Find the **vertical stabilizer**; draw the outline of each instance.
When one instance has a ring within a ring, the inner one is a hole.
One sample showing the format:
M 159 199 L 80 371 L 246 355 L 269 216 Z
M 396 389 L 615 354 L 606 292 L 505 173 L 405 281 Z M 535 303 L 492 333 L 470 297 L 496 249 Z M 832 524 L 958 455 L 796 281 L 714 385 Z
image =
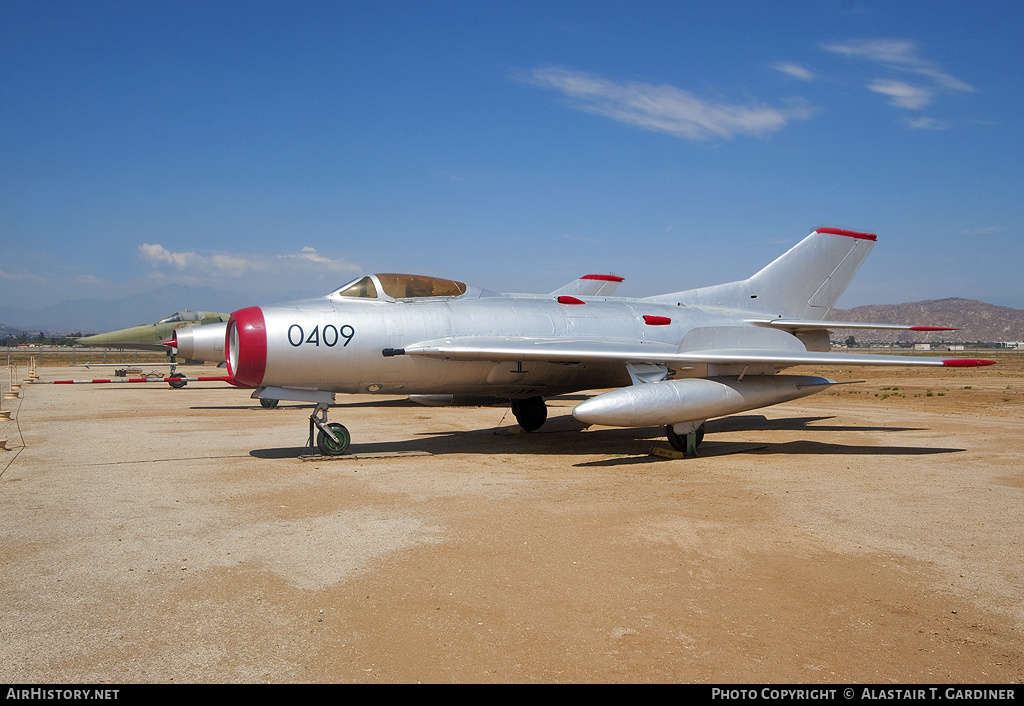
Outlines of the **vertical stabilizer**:
M 771 315 L 812 320 L 823 320 L 845 290 L 875 244 L 876 238 L 874 234 L 831 228 L 819 228 L 771 263 L 746 280 L 665 295 L 651 299 L 670 299 L 689 306 L 705 306 L 764 312 Z

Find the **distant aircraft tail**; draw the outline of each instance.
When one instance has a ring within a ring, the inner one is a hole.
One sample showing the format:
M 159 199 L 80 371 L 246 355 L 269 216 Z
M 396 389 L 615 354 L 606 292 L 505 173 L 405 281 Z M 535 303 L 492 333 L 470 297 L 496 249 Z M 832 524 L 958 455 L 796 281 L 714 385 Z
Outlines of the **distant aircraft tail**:
M 656 300 L 672 300 L 685 305 L 713 307 L 762 312 L 774 316 L 812 320 L 823 320 L 857 272 L 875 243 L 876 235 L 832 228 L 819 228 L 747 280 L 684 291 L 650 298 Z

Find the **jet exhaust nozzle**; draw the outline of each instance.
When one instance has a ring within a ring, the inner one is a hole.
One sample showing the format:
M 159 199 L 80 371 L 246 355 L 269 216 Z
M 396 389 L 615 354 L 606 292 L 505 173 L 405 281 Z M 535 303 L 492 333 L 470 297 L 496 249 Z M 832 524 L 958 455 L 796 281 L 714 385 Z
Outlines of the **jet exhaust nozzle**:
M 176 348 L 177 355 L 188 360 L 210 361 L 219 363 L 225 361 L 225 340 L 227 323 L 215 323 L 198 326 L 184 327 L 177 330 L 173 339 L 163 344 L 170 344 Z

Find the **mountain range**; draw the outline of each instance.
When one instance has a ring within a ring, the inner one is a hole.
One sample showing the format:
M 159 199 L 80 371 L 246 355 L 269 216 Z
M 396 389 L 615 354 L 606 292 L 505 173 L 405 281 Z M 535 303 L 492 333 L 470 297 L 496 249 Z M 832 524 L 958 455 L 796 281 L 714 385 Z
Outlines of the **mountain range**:
M 868 305 L 845 310 L 835 309 L 829 315 L 829 320 L 865 323 L 885 323 L 952 327 L 960 330 L 925 332 L 890 330 L 869 330 L 833 329 L 832 340 L 844 340 L 851 334 L 859 341 L 900 342 L 1024 342 L 1024 310 L 988 304 L 977 300 L 958 298 L 948 298 L 894 305 Z
M 32 335 L 42 332 L 50 336 L 61 336 L 79 332 L 86 334 L 105 332 L 158 321 L 180 311 L 230 312 L 255 303 L 251 295 L 226 292 L 211 288 L 200 288 L 177 285 L 168 285 L 152 291 L 114 300 L 89 299 L 68 301 L 40 309 L 29 309 L 0 306 L 0 336 L 25 331 Z
M 70 301 L 35 310 L 0 306 L 0 336 L 28 332 L 31 336 L 42 332 L 50 336 L 67 335 L 78 332 L 85 334 L 103 332 L 156 321 L 182 310 L 228 312 L 253 304 L 252 296 L 213 289 L 168 285 L 149 292 L 114 300 L 91 299 Z M 859 341 L 900 342 L 973 342 L 1024 341 L 1024 310 L 993 305 L 973 299 L 949 298 L 893 305 L 874 305 L 832 310 L 829 320 L 871 323 L 888 323 L 954 327 L 961 330 L 930 332 L 834 329 L 832 340 L 844 340 L 851 334 Z

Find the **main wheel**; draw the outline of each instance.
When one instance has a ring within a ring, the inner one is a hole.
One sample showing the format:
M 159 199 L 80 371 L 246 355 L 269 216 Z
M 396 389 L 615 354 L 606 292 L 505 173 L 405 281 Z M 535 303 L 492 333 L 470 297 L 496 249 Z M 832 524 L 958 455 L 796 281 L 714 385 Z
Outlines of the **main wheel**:
M 181 379 L 181 376 L 173 376 L 168 379 L 169 386 L 174 389 L 179 389 L 184 388 L 187 384 L 186 380 Z
M 351 440 L 350 435 L 346 427 L 338 423 L 330 423 L 326 425 L 338 440 L 336 441 L 323 431 L 319 431 L 317 437 L 317 446 L 321 453 L 325 455 L 341 455 L 347 452 Z
M 677 450 L 686 454 L 686 434 L 677 434 L 674 430 L 672 425 L 666 425 L 666 435 L 670 444 Z M 705 425 L 701 424 L 696 431 L 696 446 L 700 446 L 705 434 Z
M 273 409 L 278 406 L 279 400 L 270 398 L 261 398 L 260 401 L 262 407 L 269 409 Z
M 511 409 L 519 424 L 525 431 L 530 432 L 537 430 L 546 422 L 547 416 L 547 412 L 546 405 L 542 397 L 534 397 L 530 398 L 511 401 Z

